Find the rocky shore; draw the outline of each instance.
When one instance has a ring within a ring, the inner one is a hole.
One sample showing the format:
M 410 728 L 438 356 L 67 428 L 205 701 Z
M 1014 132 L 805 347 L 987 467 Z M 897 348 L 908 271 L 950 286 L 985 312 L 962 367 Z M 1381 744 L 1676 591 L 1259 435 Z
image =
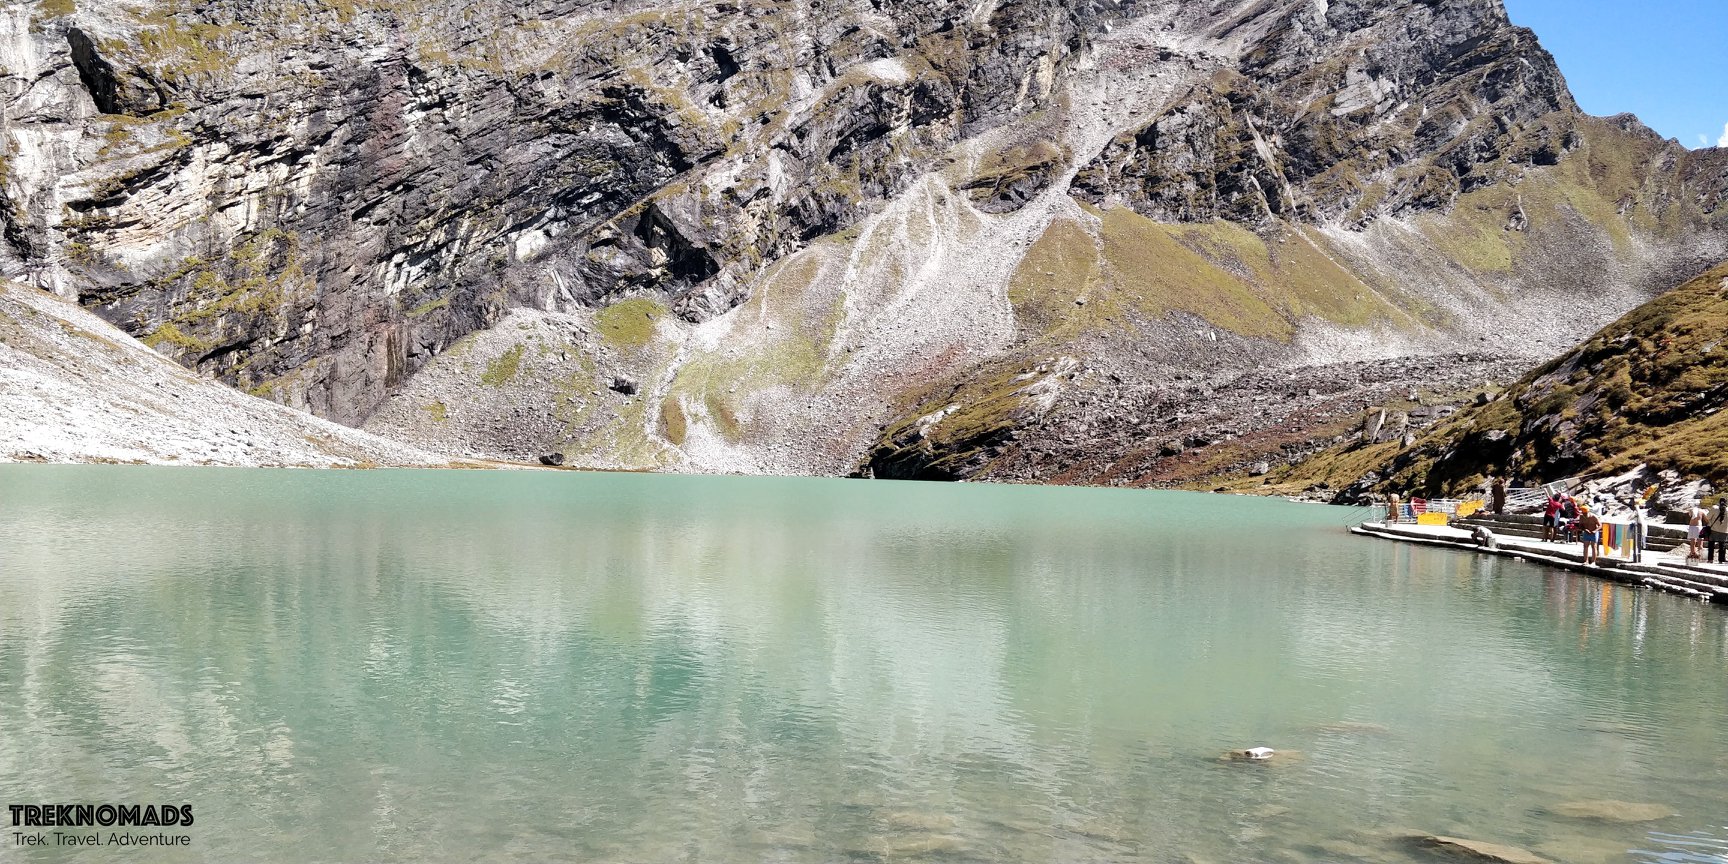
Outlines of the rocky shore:
M 965 462 L 951 461 L 951 447 L 921 446 L 921 441 L 903 441 L 900 477 L 921 477 L 922 465 L 941 464 L 960 479 L 1169 488 L 1256 489 L 1269 474 L 1326 448 L 1350 440 L 1387 441 L 1409 437 L 1464 405 L 1488 397 L 1527 368 L 1530 361 L 1522 357 L 1459 353 L 1265 369 L 1242 374 L 1191 372 L 1153 379 L 1151 369 L 1087 367 L 1076 372 L 1048 410 L 1020 425 L 1010 416 L 990 435 L 980 436 Z M 1327 489 L 1281 491 L 1331 497 Z

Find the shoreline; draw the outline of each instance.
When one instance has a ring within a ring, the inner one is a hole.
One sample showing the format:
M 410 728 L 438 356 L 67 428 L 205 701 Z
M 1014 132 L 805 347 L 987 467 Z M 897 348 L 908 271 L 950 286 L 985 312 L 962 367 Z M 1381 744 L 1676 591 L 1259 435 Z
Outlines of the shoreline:
M 1663 591 L 1718 605 L 1728 606 L 1728 566 L 1716 567 L 1676 562 L 1671 552 L 1646 551 L 1642 562 L 1636 563 L 1617 558 L 1598 558 L 1599 564 L 1587 564 L 1582 561 L 1582 552 L 1567 549 L 1581 545 L 1576 543 L 1560 544 L 1496 534 L 1496 547 L 1486 547 L 1473 542 L 1469 531 L 1451 527 L 1408 525 L 1388 525 L 1382 522 L 1367 522 L 1349 528 L 1350 534 L 1396 542 L 1459 550 L 1523 560 L 1596 577 L 1617 583 Z
M 416 463 L 384 463 L 286 464 L 126 460 L 99 457 L 74 459 L 21 458 L 19 453 L 0 453 L 0 468 L 9 465 L 104 465 L 191 468 L 225 468 L 267 470 L 348 471 L 390 470 L 463 471 L 517 471 L 717 477 L 860 480 L 872 482 L 927 484 L 938 486 L 986 486 L 1193 494 L 1283 501 L 1288 504 L 1334 507 L 1356 510 L 1369 509 L 1358 505 L 1336 504 L 1323 500 L 1278 492 L 1258 493 L 1254 491 L 1152 486 L 1120 486 L 992 480 L 916 480 L 885 478 L 863 478 L 847 475 L 682 471 L 538 464 L 473 458 L 453 458 L 446 464 Z

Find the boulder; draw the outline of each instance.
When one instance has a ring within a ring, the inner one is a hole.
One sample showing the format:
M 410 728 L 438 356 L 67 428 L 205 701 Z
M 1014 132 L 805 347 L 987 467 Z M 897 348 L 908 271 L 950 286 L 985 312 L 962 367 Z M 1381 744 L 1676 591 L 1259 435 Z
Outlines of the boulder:
M 638 392 L 639 386 L 637 382 L 630 378 L 622 376 L 614 376 L 609 385 L 609 389 L 624 395 L 634 395 Z
M 1301 759 L 1303 755 L 1300 751 L 1275 749 L 1266 747 L 1255 747 L 1227 751 L 1218 757 L 1219 762 L 1283 765 Z
M 554 453 L 544 454 L 537 457 L 540 464 L 548 466 L 562 466 L 565 461 L 565 455 L 559 451 Z
M 1370 409 L 1363 422 L 1360 436 L 1363 441 L 1370 444 L 1379 443 L 1381 432 L 1388 419 L 1388 414 L 1385 408 Z

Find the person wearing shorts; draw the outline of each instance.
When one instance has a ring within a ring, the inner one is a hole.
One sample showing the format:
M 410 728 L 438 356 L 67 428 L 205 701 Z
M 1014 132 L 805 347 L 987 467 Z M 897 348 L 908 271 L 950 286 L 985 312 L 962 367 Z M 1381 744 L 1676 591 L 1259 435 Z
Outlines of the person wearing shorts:
M 1600 546 L 1600 537 L 1601 521 L 1595 513 L 1586 508 L 1578 520 L 1577 525 L 1580 541 L 1583 547 L 1583 563 L 1588 564 L 1597 563 L 1597 557 Z
M 1702 559 L 1703 555 L 1703 534 L 1708 515 L 1708 511 L 1704 508 L 1702 498 L 1690 509 L 1687 533 L 1689 548 L 1688 560 Z

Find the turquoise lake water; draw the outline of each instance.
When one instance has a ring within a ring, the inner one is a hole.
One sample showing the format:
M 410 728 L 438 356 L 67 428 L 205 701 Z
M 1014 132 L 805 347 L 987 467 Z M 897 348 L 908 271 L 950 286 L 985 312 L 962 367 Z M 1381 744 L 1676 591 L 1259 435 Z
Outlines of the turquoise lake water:
M 25 861 L 1196 862 L 1425 861 L 1404 833 L 1446 834 L 1525 847 L 1558 861 L 1728 862 L 1728 615 L 1715 608 L 1512 561 L 1356 538 L 1342 530 L 1362 512 L 1258 499 L 1133 491 L 541 472 L 319 471 L 0 465 L 0 803 L 191 803 L 190 848 L 174 850 L 20 850 L 1 836 L 0 859 Z M 1597 798 L 1663 805 L 1674 817 L 1622 825 L 1561 817 L 1559 804 Z M 1261 744 L 1287 752 L 1266 764 L 1219 762 L 1222 751 Z

